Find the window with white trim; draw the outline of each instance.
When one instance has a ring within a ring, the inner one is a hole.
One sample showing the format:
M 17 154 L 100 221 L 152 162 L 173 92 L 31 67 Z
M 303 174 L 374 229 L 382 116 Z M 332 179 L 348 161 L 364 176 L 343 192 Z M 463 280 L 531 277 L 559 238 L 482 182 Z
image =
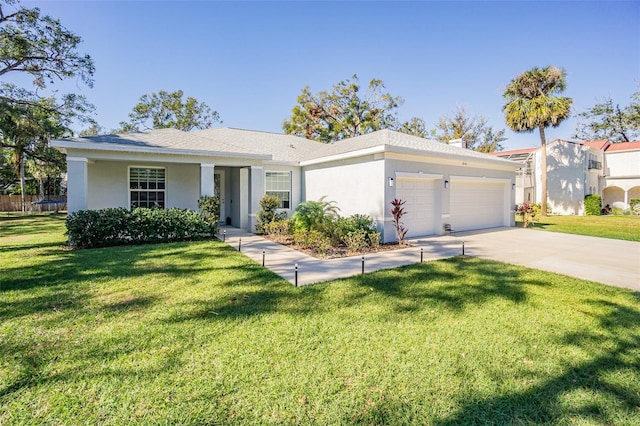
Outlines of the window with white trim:
M 291 191 L 291 172 L 266 172 L 265 181 L 265 191 L 267 195 L 272 195 L 277 196 L 280 200 L 280 204 L 279 208 L 286 209 L 290 209 Z
M 166 193 L 165 168 L 143 167 L 129 167 L 129 174 L 130 207 L 133 209 L 137 207 L 154 208 L 165 208 Z

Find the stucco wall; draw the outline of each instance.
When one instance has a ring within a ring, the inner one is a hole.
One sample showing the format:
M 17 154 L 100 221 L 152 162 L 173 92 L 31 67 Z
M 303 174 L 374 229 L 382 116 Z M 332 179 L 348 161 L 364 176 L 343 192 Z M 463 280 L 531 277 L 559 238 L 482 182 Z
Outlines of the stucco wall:
M 611 178 L 628 177 L 640 177 L 640 151 L 619 151 L 605 152 L 606 170 L 606 175 Z
M 200 175 L 200 164 L 182 164 L 154 163 L 106 161 L 101 160 L 87 165 L 88 176 L 87 209 L 99 209 L 113 207 L 129 208 L 129 198 L 128 171 L 130 166 L 141 167 L 147 166 L 152 167 L 164 167 L 166 171 L 167 188 L 166 193 L 166 208 L 175 207 L 194 210 L 198 209 L 197 201 L 199 197 Z
M 340 210 L 339 215 L 346 216 L 357 214 L 367 214 L 377 221 L 384 217 L 383 205 L 384 201 L 384 160 L 376 160 L 372 157 L 364 157 L 357 159 L 330 163 L 317 166 L 307 166 L 303 168 L 304 182 L 304 200 L 316 201 L 325 196 L 327 201 L 335 201 Z
M 587 150 L 582 146 L 577 144 L 564 142 L 559 142 L 547 145 L 547 182 L 548 206 L 553 214 L 573 214 L 580 215 L 584 214 L 584 196 L 586 195 L 589 183 L 597 188 L 597 178 L 590 182 L 587 175 Z M 537 161 L 538 167 L 536 171 L 537 178 L 536 186 L 537 200 L 542 200 L 541 170 L 539 167 L 540 161 Z
M 621 151 L 605 152 L 605 158 L 606 176 L 604 180 L 603 200 L 603 204 L 608 204 L 613 207 L 624 209 L 629 208 L 631 198 L 640 198 L 640 150 L 636 151 Z

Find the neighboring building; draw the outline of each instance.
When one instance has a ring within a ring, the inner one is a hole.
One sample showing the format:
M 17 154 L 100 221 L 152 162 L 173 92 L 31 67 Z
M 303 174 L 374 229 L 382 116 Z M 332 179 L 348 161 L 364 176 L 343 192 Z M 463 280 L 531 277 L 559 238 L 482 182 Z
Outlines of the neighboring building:
M 443 224 L 449 224 L 457 231 L 514 225 L 514 178 L 518 163 L 469 150 L 388 130 L 384 130 L 329 144 L 325 144 L 289 135 L 225 128 L 189 132 L 167 129 L 127 134 L 61 139 L 51 144 L 67 154 L 69 211 L 115 207 L 155 206 L 165 208 L 176 207 L 196 210 L 200 195 L 218 195 L 221 200 L 221 219 L 241 228 L 254 231 L 259 201 L 266 193 L 281 198 L 281 208 L 290 215 L 301 201 L 322 198 L 336 202 L 341 215 L 367 214 L 375 220 L 385 242 L 395 240 L 389 203 L 395 198 L 406 200 L 405 224 L 409 231 L 408 236 L 443 234 Z
M 625 209 L 629 207 L 629 198 L 640 198 L 640 142 L 612 143 L 608 140 L 575 142 L 557 139 L 547 144 L 547 170 L 548 206 L 552 213 L 567 215 L 571 214 L 584 215 L 584 196 L 591 194 L 600 194 L 603 198 L 603 205 Z M 517 172 L 515 200 L 519 203 L 530 201 L 537 204 L 542 200 L 540 163 L 541 147 L 517 150 L 496 152 L 491 155 L 519 162 L 524 166 Z
M 636 142 L 616 143 L 608 145 L 605 151 L 605 183 L 602 187 L 603 203 L 604 205 L 608 204 L 613 207 L 625 209 L 630 208 L 630 200 L 633 198 L 640 198 L 640 141 L 634 141 Z

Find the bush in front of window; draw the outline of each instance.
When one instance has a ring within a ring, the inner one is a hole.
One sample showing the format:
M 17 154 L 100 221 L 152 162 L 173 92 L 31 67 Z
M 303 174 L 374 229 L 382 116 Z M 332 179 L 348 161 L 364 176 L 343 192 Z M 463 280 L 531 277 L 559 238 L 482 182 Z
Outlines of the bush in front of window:
M 277 213 L 277 209 L 280 208 L 281 202 L 280 197 L 273 195 L 266 195 L 259 200 L 260 209 L 257 214 L 257 219 L 256 230 L 258 234 L 266 234 L 268 226 L 273 222 L 283 220 L 286 216 L 286 212 Z
M 98 210 L 81 210 L 69 214 L 66 221 L 67 233 L 70 246 L 78 248 L 88 248 L 132 244 L 137 244 L 192 240 L 212 236 L 217 228 L 209 222 L 198 212 L 174 208 L 168 209 L 159 209 L 137 208 L 130 211 L 123 208 L 109 208 Z

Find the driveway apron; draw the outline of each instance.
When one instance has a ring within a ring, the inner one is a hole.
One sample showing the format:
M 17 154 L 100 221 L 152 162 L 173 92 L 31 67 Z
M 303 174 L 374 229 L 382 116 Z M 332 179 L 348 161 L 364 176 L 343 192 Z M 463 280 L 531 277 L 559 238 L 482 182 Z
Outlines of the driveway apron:
M 410 248 L 369 254 L 364 256 L 365 273 L 421 262 L 421 258 L 426 261 L 448 258 L 461 254 L 463 242 L 466 255 L 505 262 L 625 288 L 640 291 L 640 243 L 634 242 L 516 228 L 497 228 L 487 230 L 459 233 L 451 235 L 409 239 Z M 227 243 L 258 263 L 262 264 L 264 251 L 264 266 L 292 283 L 296 283 L 296 264 L 298 267 L 297 282 L 298 286 L 357 275 L 362 272 L 362 256 L 325 260 L 321 260 L 236 228 L 222 227 Z

